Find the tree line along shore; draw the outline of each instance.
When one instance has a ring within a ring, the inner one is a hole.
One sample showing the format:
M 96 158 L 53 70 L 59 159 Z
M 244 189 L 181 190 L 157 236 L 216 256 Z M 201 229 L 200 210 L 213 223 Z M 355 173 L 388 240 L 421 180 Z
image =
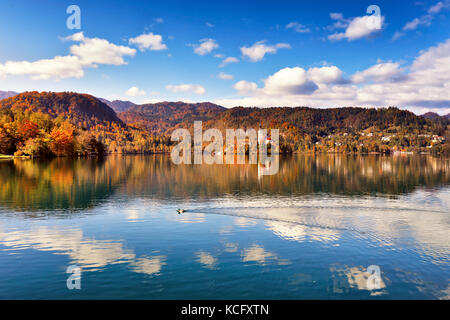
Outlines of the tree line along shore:
M 418 116 L 411 112 L 392 107 L 376 109 L 372 108 L 345 108 L 315 109 L 306 107 L 288 108 L 248 108 L 238 107 L 229 109 L 210 103 L 165 102 L 154 104 L 132 105 L 126 110 L 117 112 L 105 103 L 91 95 L 66 92 L 59 93 L 47 92 L 26 92 L 0 101 L 0 159 L 28 157 L 95 156 L 111 153 L 128 154 L 169 153 L 176 143 L 171 141 L 171 132 L 178 128 L 186 128 L 192 131 L 194 121 L 203 121 L 203 129 L 216 128 L 224 132 L 228 128 L 257 129 L 280 129 L 280 153 L 340 153 L 357 154 L 378 153 L 382 154 L 405 153 L 450 154 L 450 122 L 448 117 L 436 117 L 430 118 Z

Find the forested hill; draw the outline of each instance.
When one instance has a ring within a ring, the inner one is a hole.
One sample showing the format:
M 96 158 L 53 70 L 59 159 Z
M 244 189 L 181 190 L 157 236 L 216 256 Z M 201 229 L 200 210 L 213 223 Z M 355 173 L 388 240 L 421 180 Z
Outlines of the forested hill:
M 319 109 L 304 107 L 289 108 L 291 107 L 256 108 L 238 107 L 227 109 L 211 103 L 205 103 L 189 104 L 181 102 L 165 102 L 155 104 L 139 105 L 117 115 L 126 123 L 138 125 L 155 134 L 170 134 L 176 127 L 191 128 L 195 120 L 203 121 L 205 127 L 213 127 L 221 129 L 232 128 L 279 128 L 283 131 L 292 131 L 298 134 L 309 134 L 321 136 L 339 132 L 357 132 L 371 128 L 381 131 L 390 128 L 408 128 L 418 130 L 432 130 L 436 134 L 444 134 L 446 121 L 446 117 L 429 118 L 418 116 L 409 111 L 396 108 L 379 108 L 381 109 L 347 107 L 341 108 Z
M 141 128 L 155 135 L 169 135 L 177 128 L 183 128 L 192 129 L 195 120 L 203 120 L 203 129 L 212 128 L 218 128 L 224 133 L 226 128 L 265 128 L 269 129 L 274 128 L 280 129 L 280 142 L 283 152 L 333 152 L 356 153 L 379 152 L 387 153 L 393 151 L 420 152 L 430 152 L 437 153 L 450 151 L 449 139 L 449 127 L 450 120 L 446 117 L 429 118 L 416 115 L 409 111 L 392 107 L 386 108 L 362 108 L 350 107 L 323 109 L 317 109 L 305 107 L 248 108 L 244 107 L 238 107 L 227 109 L 210 103 L 194 104 L 165 102 L 134 107 L 125 112 L 119 113 L 119 117 L 127 124 Z
M 192 128 L 194 121 L 203 121 L 203 128 L 217 128 L 223 131 L 228 128 L 263 128 L 280 130 L 280 144 L 283 152 L 332 152 L 355 153 L 380 152 L 387 153 L 392 151 L 450 153 L 450 120 L 446 117 L 417 116 L 412 112 L 391 107 L 378 109 L 349 107 L 341 108 L 319 109 L 304 107 L 249 108 L 239 107 L 228 109 L 209 102 L 201 103 L 167 102 L 132 106 L 126 111 L 118 113 L 98 99 L 90 95 L 67 92 L 58 93 L 46 92 L 26 92 L 0 101 L 0 154 L 11 154 L 16 152 L 27 155 L 48 154 L 66 155 L 85 153 L 92 153 L 97 142 L 104 144 L 108 151 L 121 153 L 169 152 L 173 144 L 170 140 L 171 133 L 177 128 Z M 65 150 L 59 150 L 58 145 L 66 145 Z
M 347 132 L 364 130 L 372 127 L 382 130 L 391 127 L 410 127 L 418 129 L 424 129 L 427 125 L 431 126 L 433 122 L 427 119 L 420 117 L 409 111 L 396 108 L 382 108 L 378 109 L 370 108 L 360 108 L 350 107 L 323 109 L 317 109 L 305 107 L 299 107 L 291 108 L 287 107 L 269 108 L 253 108 L 237 107 L 228 110 L 220 115 L 215 124 L 234 128 L 239 127 L 246 127 L 285 128 L 294 127 L 301 132 L 319 134 L 327 134 L 335 132 Z
M 124 124 L 117 116 L 114 110 L 96 98 L 90 95 L 67 92 L 56 93 L 48 92 L 25 92 L 12 97 L 0 100 L 0 155 L 31 156 L 35 157 L 68 156 L 94 154 L 103 154 L 105 149 L 110 152 L 125 153 L 163 152 L 169 151 L 170 139 L 166 137 L 156 137 L 139 128 Z
M 114 110 L 96 98 L 90 95 L 67 92 L 53 93 L 55 92 L 25 92 L 12 97 L 0 100 L 0 111 L 7 109 L 13 112 L 20 110 L 25 113 L 32 113 L 39 112 L 50 115 L 54 119 L 59 117 L 72 123 L 80 128 L 88 129 L 99 124 L 105 125 L 113 123 L 120 126 L 125 125 L 117 116 Z
M 283 131 L 289 130 L 302 134 L 325 135 L 338 132 L 356 132 L 372 128 L 380 130 L 396 127 L 409 128 L 419 130 L 433 130 L 433 133 L 443 135 L 446 128 L 446 117 L 440 117 L 418 116 L 411 112 L 394 108 L 386 108 L 374 109 L 347 107 L 341 108 L 319 109 L 304 107 L 249 108 L 239 107 L 228 109 L 212 103 L 161 102 L 153 104 L 131 105 L 127 111 L 117 113 L 105 103 L 91 95 L 68 92 L 55 93 L 51 92 L 25 92 L 12 97 L 0 100 L 0 109 L 27 112 L 41 112 L 49 115 L 54 119 L 59 117 L 72 123 L 80 128 L 88 129 L 99 124 L 105 125 L 112 124 L 122 126 L 126 124 L 141 128 L 152 134 L 161 135 L 170 135 L 175 128 L 190 128 L 197 119 L 203 121 L 206 127 L 229 128 L 279 128 Z
M 186 128 L 190 127 L 194 121 L 206 121 L 218 119 L 227 109 L 218 105 L 209 102 L 201 103 L 169 102 L 159 102 L 161 103 L 139 105 L 131 108 L 124 112 L 117 114 L 125 123 L 137 125 L 154 134 L 171 134 L 173 129 L 181 127 Z
M 436 153 L 450 151 L 449 138 L 449 119 L 442 117 L 435 119 L 426 119 L 411 112 L 392 107 L 380 109 L 347 107 L 342 108 L 316 109 L 306 107 L 288 108 L 251 108 L 237 107 L 224 111 L 218 119 L 208 122 L 205 127 L 213 127 L 223 130 L 227 128 L 280 128 L 280 142 L 282 149 L 286 152 L 334 152 L 355 153 L 380 152 L 387 153 L 393 151 L 422 152 L 431 152 Z

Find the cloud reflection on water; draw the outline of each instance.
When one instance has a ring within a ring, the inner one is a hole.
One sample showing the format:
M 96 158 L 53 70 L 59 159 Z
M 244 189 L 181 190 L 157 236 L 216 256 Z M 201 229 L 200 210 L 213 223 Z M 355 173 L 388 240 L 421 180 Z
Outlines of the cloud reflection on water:
M 125 249 L 121 241 L 103 240 L 98 240 L 84 236 L 82 230 L 70 228 L 42 227 L 21 231 L 8 231 L 2 230 L 0 225 L 0 243 L 4 246 L 17 250 L 31 249 L 51 252 L 58 255 L 67 255 L 71 260 L 70 264 L 74 264 L 82 267 L 83 271 L 98 271 L 110 265 L 124 263 L 129 264 L 134 272 L 149 274 L 159 274 L 162 268 L 165 264 L 166 256 L 141 257 L 137 257 L 133 250 Z

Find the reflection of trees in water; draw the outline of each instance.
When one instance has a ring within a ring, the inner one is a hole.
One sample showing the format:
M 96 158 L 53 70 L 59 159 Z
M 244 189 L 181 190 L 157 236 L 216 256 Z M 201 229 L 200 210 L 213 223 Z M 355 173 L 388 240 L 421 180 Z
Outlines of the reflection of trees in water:
M 320 192 L 338 194 L 398 194 L 412 192 L 418 186 L 433 188 L 448 184 L 450 180 L 450 163 L 448 159 L 419 156 L 354 156 L 332 155 L 321 155 L 317 156 L 298 156 L 284 163 L 280 170 L 279 177 L 286 185 L 290 186 L 293 192 L 302 194 Z
M 334 155 L 298 155 L 280 158 L 280 169 L 277 175 L 258 177 L 257 165 L 184 165 L 176 166 L 172 164 L 169 156 L 160 156 L 150 157 L 136 157 L 123 161 L 132 161 L 132 169 L 123 193 L 131 194 L 138 194 L 152 196 L 165 199 L 170 198 L 210 198 L 229 194 L 234 195 L 245 194 L 256 195 L 260 194 L 299 195 L 317 193 L 346 194 L 352 195 L 373 194 L 382 194 L 395 195 L 412 192 L 419 186 L 430 188 L 438 187 L 450 184 L 450 160 L 425 156 L 356 156 Z
M 31 209 L 82 209 L 92 206 L 95 202 L 107 198 L 115 189 L 118 183 L 122 182 L 130 168 L 118 167 L 119 163 L 107 160 L 91 159 L 78 159 L 58 158 L 50 161 L 28 161 L 0 162 L 0 179 L 1 183 L 0 194 L 0 203 L 9 207 Z
M 433 188 L 450 184 L 450 160 L 425 156 L 389 156 L 300 155 L 281 157 L 279 174 L 271 176 L 258 177 L 257 165 L 174 165 L 168 155 L 154 155 L 152 156 L 112 156 L 100 161 L 95 159 L 56 159 L 49 161 L 28 161 L 0 162 L 0 202 L 3 206 L 30 209 L 81 209 L 89 207 L 107 197 L 121 184 L 120 192 L 129 196 L 141 196 L 162 199 L 206 199 L 231 195 L 260 195 L 264 194 L 291 195 L 300 195 L 318 193 L 345 194 L 387 194 L 395 195 L 414 191 L 419 186 Z

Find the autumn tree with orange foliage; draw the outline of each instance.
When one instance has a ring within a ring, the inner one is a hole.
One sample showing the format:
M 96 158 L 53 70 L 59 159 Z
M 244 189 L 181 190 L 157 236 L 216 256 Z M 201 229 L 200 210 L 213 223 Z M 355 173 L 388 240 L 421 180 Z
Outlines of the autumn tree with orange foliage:
M 66 128 L 63 127 L 59 128 L 54 128 L 50 134 L 51 140 L 50 146 L 50 150 L 57 156 L 71 156 L 74 152 L 74 130 L 71 128 Z
M 17 127 L 17 132 L 19 140 L 24 141 L 34 138 L 39 134 L 39 129 L 37 124 L 29 120 L 25 120 Z

